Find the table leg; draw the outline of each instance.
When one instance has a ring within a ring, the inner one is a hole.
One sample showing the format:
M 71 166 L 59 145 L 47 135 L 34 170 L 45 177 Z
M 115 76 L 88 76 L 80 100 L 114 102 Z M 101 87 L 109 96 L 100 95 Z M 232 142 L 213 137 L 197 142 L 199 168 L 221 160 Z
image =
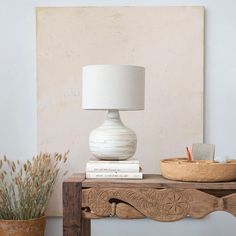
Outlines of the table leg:
M 81 234 L 83 222 L 82 221 L 82 182 L 81 182 L 68 181 L 63 183 L 63 236 L 78 236 L 87 235 L 85 234 Z
M 91 221 L 90 219 L 86 219 L 82 218 L 81 231 L 82 229 L 81 234 L 81 236 L 91 236 Z

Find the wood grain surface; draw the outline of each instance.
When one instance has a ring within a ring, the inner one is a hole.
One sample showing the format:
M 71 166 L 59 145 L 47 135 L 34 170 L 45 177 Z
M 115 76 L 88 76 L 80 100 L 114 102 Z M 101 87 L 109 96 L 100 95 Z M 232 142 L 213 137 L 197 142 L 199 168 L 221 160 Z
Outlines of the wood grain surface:
M 90 210 L 93 215 L 90 215 L 91 218 L 102 217 L 115 216 L 128 219 L 149 217 L 154 220 L 167 222 L 176 221 L 188 216 L 198 219 L 204 217 L 210 213 L 216 211 L 226 211 L 236 216 L 236 193 L 220 198 L 214 196 L 196 189 L 165 189 L 129 188 L 92 188 L 83 190 L 83 206 Z M 85 217 L 89 218 L 88 214 L 85 213 Z
M 81 235 L 82 216 L 81 212 L 82 204 L 82 182 L 84 179 L 84 175 L 75 175 L 63 182 L 63 235 L 66 236 L 77 236 Z
M 117 217 L 125 219 L 138 219 L 147 217 L 154 220 L 167 222 L 176 221 L 188 216 L 198 219 L 202 218 L 214 211 L 225 211 L 236 216 L 236 182 L 209 183 L 183 182 L 168 180 L 159 175 L 144 175 L 144 180 L 98 179 L 85 179 L 85 174 L 75 174 L 63 182 L 63 236 L 91 236 L 91 219 L 99 219 L 109 217 Z
M 82 182 L 82 186 L 87 188 L 88 187 L 109 187 L 114 188 L 112 187 L 133 188 L 137 187 L 142 188 L 178 188 L 187 189 L 218 190 L 216 191 L 223 190 L 235 190 L 236 188 L 236 181 L 228 182 L 207 183 L 195 182 L 189 182 L 177 181 L 169 180 L 164 178 L 160 175 L 150 174 L 144 174 L 144 178 L 142 180 L 138 180 L 116 179 L 86 179 Z

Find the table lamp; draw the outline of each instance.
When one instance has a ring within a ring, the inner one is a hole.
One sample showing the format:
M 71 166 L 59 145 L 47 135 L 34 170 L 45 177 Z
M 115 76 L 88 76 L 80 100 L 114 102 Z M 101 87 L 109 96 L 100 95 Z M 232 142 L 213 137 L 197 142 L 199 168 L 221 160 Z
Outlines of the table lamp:
M 82 94 L 82 109 L 101 110 L 108 110 L 107 115 L 105 120 L 102 125 L 91 132 L 89 138 L 89 149 L 96 158 L 104 160 L 124 160 L 133 156 L 136 150 L 137 138 L 135 132 L 125 126 L 120 119 L 119 110 L 123 111 L 134 110 L 144 110 L 145 74 L 145 68 L 143 67 L 131 65 L 91 65 L 83 67 Z

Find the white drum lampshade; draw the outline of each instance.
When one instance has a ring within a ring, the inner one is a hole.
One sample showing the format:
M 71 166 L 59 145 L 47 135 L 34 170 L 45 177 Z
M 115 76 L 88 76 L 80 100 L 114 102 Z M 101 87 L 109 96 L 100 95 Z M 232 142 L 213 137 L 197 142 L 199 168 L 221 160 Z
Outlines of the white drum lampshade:
M 83 67 L 82 101 L 82 109 L 108 110 L 107 118 L 106 119 L 102 126 L 92 131 L 89 138 L 89 143 L 90 149 L 94 156 L 101 159 L 114 160 L 122 160 L 127 159 L 134 155 L 136 148 L 137 139 L 135 133 L 131 130 L 124 126 L 119 117 L 119 110 L 144 110 L 145 70 L 144 67 L 129 65 L 91 65 Z

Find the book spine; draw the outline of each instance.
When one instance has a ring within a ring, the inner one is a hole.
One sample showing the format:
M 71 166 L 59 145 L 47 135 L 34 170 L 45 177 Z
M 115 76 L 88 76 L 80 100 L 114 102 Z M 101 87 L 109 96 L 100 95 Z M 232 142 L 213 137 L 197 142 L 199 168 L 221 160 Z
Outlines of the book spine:
M 114 164 L 92 163 L 87 163 L 86 168 L 86 172 L 133 172 L 138 173 L 140 168 L 138 164 L 125 164 L 127 165 L 121 164 Z
M 137 173 L 102 173 L 90 172 L 86 172 L 86 178 L 113 178 L 117 178 L 134 179 L 142 179 L 143 175 L 141 172 Z

